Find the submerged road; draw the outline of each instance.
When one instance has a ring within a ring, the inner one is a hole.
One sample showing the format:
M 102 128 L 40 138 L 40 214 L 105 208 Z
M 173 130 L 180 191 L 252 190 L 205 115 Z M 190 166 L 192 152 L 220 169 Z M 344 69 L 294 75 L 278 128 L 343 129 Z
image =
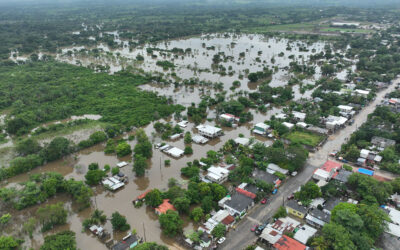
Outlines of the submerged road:
M 371 102 L 354 117 L 354 122 L 352 125 L 348 126 L 329 137 L 326 143 L 316 152 L 311 154 L 303 170 L 295 177 L 289 178 L 283 186 L 278 190 L 277 194 L 273 195 L 268 201 L 266 205 L 258 204 L 249 211 L 248 215 L 244 218 L 236 225 L 236 229 L 229 232 L 226 237 L 228 239 L 218 248 L 229 250 L 236 249 L 241 250 L 257 241 L 257 236 L 252 232 L 250 230 L 253 225 L 263 223 L 270 219 L 279 207 L 283 205 L 286 198 L 298 189 L 302 185 L 306 183 L 311 178 L 313 171 L 324 163 L 328 158 L 329 153 L 335 150 L 339 150 L 342 144 L 346 142 L 350 135 L 367 120 L 369 114 L 373 112 L 378 104 L 380 104 L 386 94 L 393 91 L 400 81 L 400 79 L 394 80 L 392 85 L 378 93 L 374 101 Z

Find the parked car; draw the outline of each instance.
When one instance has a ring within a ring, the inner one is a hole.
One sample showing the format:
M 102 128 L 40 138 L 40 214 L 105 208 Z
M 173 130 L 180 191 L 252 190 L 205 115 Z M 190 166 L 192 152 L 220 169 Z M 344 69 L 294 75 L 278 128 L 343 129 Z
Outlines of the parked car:
M 221 237 L 217 242 L 218 244 L 222 244 L 226 239 L 225 237 Z
M 256 232 L 255 230 L 256 235 L 260 235 L 264 229 L 265 227 L 265 225 L 260 225 L 256 230 Z
M 261 204 L 266 204 L 267 200 L 267 198 L 265 198 L 261 200 Z
M 259 225 L 257 224 L 256 224 L 252 226 L 250 230 L 252 231 L 250 232 L 255 232 L 257 229 Z
M 329 154 L 329 156 L 333 157 L 337 157 L 336 156 L 338 152 L 338 151 L 335 150 L 333 151 Z
M 292 172 L 291 174 L 293 177 L 297 175 L 299 173 L 296 171 Z
M 272 194 L 276 194 L 278 190 L 276 189 L 275 188 L 272 192 Z

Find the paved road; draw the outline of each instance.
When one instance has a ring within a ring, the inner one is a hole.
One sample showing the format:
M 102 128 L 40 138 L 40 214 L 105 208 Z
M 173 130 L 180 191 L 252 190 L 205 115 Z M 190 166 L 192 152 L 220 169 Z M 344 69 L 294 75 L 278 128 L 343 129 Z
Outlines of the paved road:
M 368 114 L 373 112 L 377 104 L 380 104 L 386 93 L 392 92 L 400 81 L 398 78 L 391 86 L 377 94 L 377 98 L 366 107 L 354 118 L 355 122 L 351 125 L 330 136 L 322 148 L 313 154 L 311 154 L 305 168 L 295 177 L 291 178 L 281 187 L 276 195 L 273 195 L 266 205 L 257 204 L 242 221 L 240 221 L 235 230 L 231 230 L 227 235 L 227 240 L 219 248 L 228 250 L 235 249 L 243 249 L 257 240 L 256 235 L 249 229 L 255 224 L 264 222 L 271 218 L 276 210 L 284 203 L 284 199 L 294 192 L 311 178 L 313 171 L 324 163 L 328 158 L 329 153 L 335 150 L 339 150 L 341 145 L 346 142 L 352 133 L 367 120 Z

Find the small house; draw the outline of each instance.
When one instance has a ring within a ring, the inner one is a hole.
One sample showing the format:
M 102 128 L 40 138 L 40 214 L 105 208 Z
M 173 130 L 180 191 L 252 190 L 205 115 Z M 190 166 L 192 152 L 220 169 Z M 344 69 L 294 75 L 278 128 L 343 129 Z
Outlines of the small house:
M 360 96 L 365 97 L 363 98 L 367 98 L 370 92 L 371 91 L 367 90 L 356 89 L 355 91 L 354 89 L 354 94 Z
M 139 240 L 136 235 L 133 235 L 130 233 L 126 236 L 120 241 L 111 248 L 113 250 L 122 250 L 131 249 L 135 247 L 139 244 Z
M 234 139 L 234 142 L 239 145 L 246 146 L 248 146 L 250 143 L 250 139 L 242 137 L 237 137 L 239 138 Z
M 176 209 L 169 201 L 171 200 L 167 199 L 164 199 L 162 204 L 160 204 L 156 209 L 155 207 L 155 212 L 158 216 L 159 215 L 167 213 L 168 210 L 176 211 Z
M 146 191 L 137 197 L 135 197 L 137 198 L 133 200 L 132 203 L 135 204 L 140 201 L 143 201 L 148 193 L 152 191 L 152 189 L 150 189 Z
M 241 193 L 237 192 L 236 192 L 231 196 L 226 197 L 222 200 L 224 200 L 223 205 L 222 203 L 224 209 L 228 211 L 233 217 L 242 216 L 246 213 L 248 209 L 254 206 L 254 199 Z M 220 201 L 219 204 L 221 204 Z
M 237 117 L 231 114 L 225 113 L 227 114 L 222 114 L 220 115 L 220 119 L 224 120 L 231 123 L 236 122 L 240 121 L 239 120 L 239 117 Z
M 176 124 L 178 125 L 178 126 L 182 128 L 186 128 L 188 123 L 189 122 L 184 120 Z
M 265 243 L 269 245 L 273 245 L 274 244 L 281 238 L 283 234 L 287 233 L 291 233 L 295 231 L 295 230 L 300 224 L 301 223 L 289 217 L 284 217 L 286 218 L 280 218 L 275 221 L 274 222 L 267 225 L 266 226 L 260 235 L 260 240 Z
M 304 121 L 306 117 L 306 113 L 299 112 L 293 111 L 292 114 L 295 120 L 298 121 L 302 122 Z
M 347 183 L 348 179 L 353 172 L 345 170 L 346 169 L 340 169 L 338 172 L 338 173 L 333 179 L 341 183 Z
M 204 144 L 208 142 L 208 139 L 200 135 L 195 135 L 192 137 L 192 141 L 198 144 Z
M 312 227 L 307 225 L 304 225 L 300 227 L 298 231 L 295 233 L 293 238 L 298 241 L 304 244 L 306 244 L 308 240 L 309 239 L 314 236 L 317 232 L 317 229 L 316 229 Z
M 285 206 L 288 213 L 295 216 L 300 218 L 303 219 L 307 213 L 307 209 L 304 207 L 298 204 L 297 201 L 293 200 L 288 200 L 290 201 L 286 202 Z
M 222 130 L 223 129 L 208 125 L 200 125 L 196 127 L 200 135 L 204 136 L 208 138 L 215 138 L 222 135 Z
M 287 175 L 289 171 L 290 170 L 284 169 L 273 163 L 269 163 L 271 164 L 268 164 L 267 168 L 267 172 L 268 172 L 272 174 L 276 173 L 274 172 L 279 172 L 285 175 Z
M 102 184 L 107 188 L 113 191 L 114 191 L 124 186 L 125 184 L 115 177 L 109 177 L 104 179 L 103 178 Z
M 127 162 L 123 161 L 118 163 L 117 162 L 117 167 L 121 168 L 126 166 L 129 164 Z
M 289 129 L 290 131 L 294 126 L 294 124 L 287 122 L 283 122 L 282 125 L 283 125 Z
M 319 228 L 323 227 L 325 224 L 330 222 L 330 214 L 328 214 L 318 209 L 310 209 L 306 217 L 306 222 L 311 225 L 316 227 Z
M 270 127 L 270 126 L 264 123 L 258 123 L 254 126 L 253 133 L 254 133 L 262 135 L 266 135 L 267 134 Z
M 176 147 L 170 146 L 170 147 L 163 150 L 163 152 L 164 152 L 169 155 L 173 157 L 178 158 L 184 155 L 184 151 Z
M 226 226 L 227 227 L 231 226 L 235 221 L 235 218 L 232 216 L 230 214 L 227 210 L 223 210 L 223 209 L 218 211 L 210 218 L 203 224 L 202 228 L 205 229 L 205 232 L 210 233 L 211 233 L 214 228 L 219 224 L 222 224 Z
M 274 184 L 276 188 L 277 187 L 279 186 L 281 182 L 279 178 L 275 175 L 269 173 L 269 172 L 261 170 L 256 168 L 256 169 L 253 170 L 253 174 L 252 174 L 255 179 L 261 180 L 267 183 L 272 184 Z
M 221 167 L 217 167 L 211 166 L 213 167 L 208 168 L 206 178 L 211 181 L 216 183 L 220 184 L 224 182 L 228 179 L 229 172 L 230 171 L 226 169 Z
M 385 149 L 387 147 L 394 146 L 396 143 L 396 141 L 377 136 L 373 136 L 375 137 L 372 137 L 371 142 L 373 145 L 379 149 L 380 147 L 382 150 Z
M 329 199 L 325 202 L 323 209 L 323 213 L 324 212 L 328 214 L 331 214 L 331 212 L 335 206 L 342 202 L 344 202 L 339 199 L 340 198 L 333 197 Z
M 301 243 L 292 238 L 289 237 L 285 235 L 283 235 L 274 245 L 273 243 L 273 248 L 277 250 L 303 250 L 307 249 L 307 247 Z

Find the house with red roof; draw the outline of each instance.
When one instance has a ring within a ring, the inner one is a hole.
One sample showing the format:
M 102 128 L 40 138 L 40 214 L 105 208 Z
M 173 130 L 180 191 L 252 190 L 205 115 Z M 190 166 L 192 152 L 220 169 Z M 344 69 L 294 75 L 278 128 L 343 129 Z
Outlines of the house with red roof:
M 333 178 L 337 175 L 339 170 L 342 168 L 342 164 L 337 162 L 328 160 L 328 161 L 325 162 L 324 165 L 314 171 L 313 178 L 317 180 L 328 181 L 332 178 Z
M 169 201 L 171 200 L 167 199 L 164 199 L 162 204 L 160 205 L 156 208 L 155 209 L 156 214 L 159 215 L 164 214 L 169 210 L 176 211 L 176 209 Z
M 274 249 L 279 250 L 304 250 L 308 248 L 303 244 L 285 235 L 284 235 L 274 244 L 273 245 Z
M 150 189 L 146 191 L 137 197 L 135 197 L 137 198 L 133 200 L 132 203 L 135 204 L 139 201 L 143 201 L 148 193 L 153 190 L 151 189 Z

